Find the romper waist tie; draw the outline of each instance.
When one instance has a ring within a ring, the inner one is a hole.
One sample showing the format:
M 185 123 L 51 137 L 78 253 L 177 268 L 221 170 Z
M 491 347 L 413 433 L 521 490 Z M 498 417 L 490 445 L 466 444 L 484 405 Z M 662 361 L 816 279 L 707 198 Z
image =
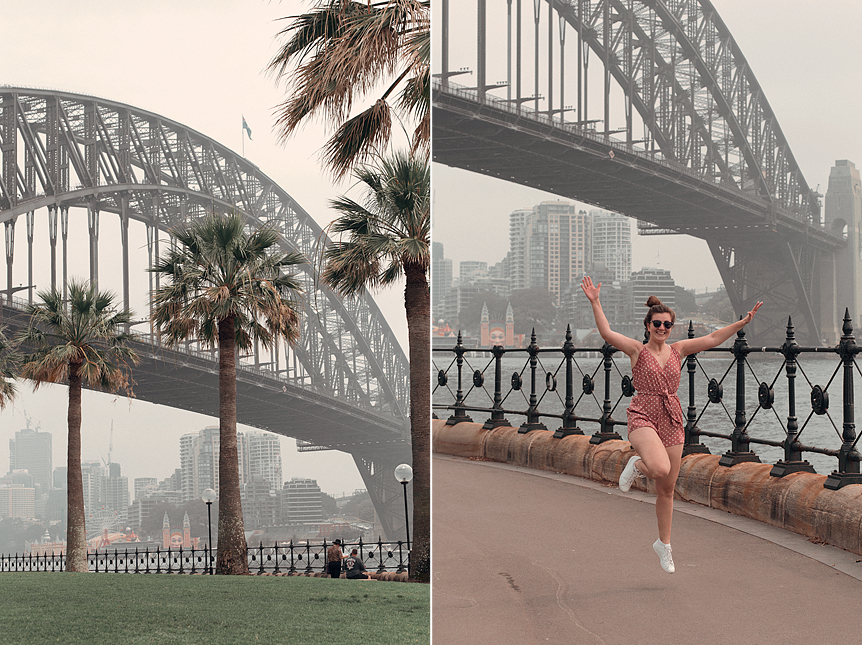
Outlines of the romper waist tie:
M 673 421 L 681 426 L 685 426 L 682 414 L 681 404 L 676 393 L 665 390 L 640 390 L 636 393 L 640 396 L 657 396 L 661 397 L 663 406 Z

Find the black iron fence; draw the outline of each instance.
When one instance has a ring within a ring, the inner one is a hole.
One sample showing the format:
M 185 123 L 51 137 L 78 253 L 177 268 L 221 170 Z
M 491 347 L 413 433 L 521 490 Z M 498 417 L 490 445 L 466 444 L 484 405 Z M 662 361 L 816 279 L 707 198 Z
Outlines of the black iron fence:
M 855 357 L 862 349 L 856 345 L 849 313 L 845 313 L 841 340 L 833 347 L 802 347 L 795 342 L 792 320 L 788 319 L 785 342 L 779 347 L 751 347 L 741 329 L 731 347 L 716 348 L 684 358 L 679 395 L 686 411 L 684 454 L 711 452 L 702 439 L 723 453 L 719 464 L 729 467 L 742 462 L 761 461 L 752 444 L 776 456 L 771 474 L 778 477 L 797 471 L 816 472 L 805 456 L 813 459 L 823 472 L 838 463 L 823 485 L 834 490 L 848 484 L 862 483 L 854 413 L 854 372 L 861 373 Z M 556 438 L 585 433 L 581 426 L 595 428 L 589 442 L 596 444 L 612 439 L 622 439 L 615 426 L 626 424 L 622 402 L 635 394 L 630 375 L 630 360 L 616 361 L 617 349 L 607 344 L 599 349 L 574 346 L 570 328 L 561 347 L 539 348 L 534 332 L 528 347 L 520 349 L 464 347 L 460 333 L 454 348 L 434 350 L 433 368 L 437 373 L 433 396 L 434 416 L 445 410 L 448 425 L 474 420 L 470 413 L 491 415 L 484 421 L 485 429 L 514 424 L 509 417 L 522 417 L 518 432 L 551 431 L 546 422 L 559 420 L 560 426 L 553 431 Z M 840 389 L 843 405 L 836 416 L 830 409 L 830 393 Z M 811 406 L 797 406 L 797 388 L 805 388 Z M 734 383 L 735 391 L 729 410 L 724 390 Z M 504 364 L 515 369 L 504 383 Z M 694 338 L 693 324 L 688 325 L 688 338 Z M 779 415 L 776 396 L 783 409 Z
M 88 554 L 89 571 L 94 572 L 119 573 L 145 573 L 206 574 L 214 573 L 215 553 L 207 546 L 198 549 L 166 548 L 145 549 L 108 547 Z M 332 544 L 325 541 L 319 543 L 262 545 L 248 548 L 249 571 L 253 574 L 310 574 L 326 572 L 326 551 Z M 405 542 L 364 542 L 360 541 L 341 544 L 347 554 L 356 547 L 369 572 L 381 573 L 389 571 L 399 573 L 407 571 L 409 562 L 409 550 Z M 30 554 L 0 555 L 0 572 L 40 572 L 63 571 L 65 566 L 65 554 Z

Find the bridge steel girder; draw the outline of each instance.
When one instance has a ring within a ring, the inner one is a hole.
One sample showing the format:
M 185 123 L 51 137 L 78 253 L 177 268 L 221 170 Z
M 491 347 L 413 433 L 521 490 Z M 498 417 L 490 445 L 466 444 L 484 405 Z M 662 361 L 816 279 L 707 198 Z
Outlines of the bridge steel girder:
M 845 247 L 846 241 L 826 229 L 815 227 L 751 194 L 723 184 L 707 182 L 685 168 L 609 142 L 597 134 L 574 128 L 566 129 L 523 115 L 503 104 L 477 104 L 468 93 L 451 87 L 444 93 L 437 82 L 434 89 L 433 115 L 435 144 L 433 149 L 434 161 L 515 182 L 631 216 L 665 230 L 688 234 L 732 249 L 752 243 L 766 248 L 779 243 L 781 249 L 806 247 L 806 258 Z M 809 303 L 812 292 L 799 292 L 792 309 L 802 312 L 798 330 L 799 338 L 819 339 L 818 321 Z M 746 313 L 755 303 L 752 289 L 742 289 L 734 305 L 738 314 Z M 778 339 L 761 337 L 759 327 L 752 327 L 749 335 L 765 342 Z M 799 286 L 815 284 L 802 276 L 793 283 Z M 788 266 L 782 254 L 782 266 Z
M 283 251 L 300 251 L 308 259 L 331 243 L 321 228 L 295 200 L 253 164 L 212 139 L 167 118 L 124 104 L 85 95 L 2 85 L 0 97 L 0 222 L 14 222 L 18 215 L 45 208 L 63 218 L 64 274 L 67 210 L 87 208 L 93 224 L 99 212 L 116 213 L 125 227 L 129 219 L 139 221 L 163 233 L 215 210 L 239 212 L 250 229 L 272 224 L 280 232 Z M 379 309 L 369 295 L 345 300 L 324 286 L 318 278 L 313 261 L 297 267 L 304 293 L 300 301 L 307 321 L 293 353 L 297 364 L 280 374 L 257 370 L 263 378 L 270 378 L 306 401 L 308 396 L 330 400 L 333 415 L 340 414 L 340 405 L 352 408 L 357 418 L 375 418 L 385 436 L 397 426 L 401 441 L 409 441 L 409 367 L 407 358 Z M 340 450 L 350 443 L 350 424 L 340 424 L 345 435 L 303 433 L 302 437 L 291 434 L 281 418 L 281 429 L 270 428 L 264 420 L 249 424 L 298 438 L 310 446 Z M 158 252 L 159 234 L 148 240 L 151 252 Z M 98 279 L 98 265 L 93 266 L 93 279 Z M 19 168 L 19 156 L 26 162 Z
M 799 246 L 795 249 L 777 234 L 770 240 L 748 240 L 741 236 L 723 241 L 709 239 L 708 244 L 735 312 L 747 311 L 758 301 L 763 301 L 764 305 L 753 322 L 746 330 L 748 338 L 762 339 L 780 345 L 786 336 L 787 316 L 791 317 L 799 339 L 806 345 L 821 345 L 819 334 L 820 326 L 808 294 L 816 294 L 819 282 L 819 266 L 821 251 L 809 246 Z
M 435 76 L 432 92 L 434 161 L 533 187 L 640 219 L 643 234 L 685 233 L 708 241 L 718 262 L 726 249 L 734 249 L 743 263 L 720 266 L 737 312 L 742 315 L 756 302 L 750 294 L 765 291 L 748 283 L 752 275 L 768 275 L 762 270 L 755 271 L 745 250 L 750 243 L 763 245 L 781 263 L 783 279 L 777 300 L 793 296 L 791 310 L 798 313 L 801 336 L 819 343 L 818 319 L 812 308 L 816 258 L 846 246 L 846 241 L 821 225 L 819 196 L 808 186 L 760 86 L 735 41 L 709 0 L 543 0 L 560 20 L 558 58 L 563 55 L 564 30 L 570 27 L 581 40 L 575 45 L 580 108 L 581 74 L 586 79 L 585 51 L 591 51 L 622 90 L 626 103 L 626 141 L 612 138 L 608 121 L 610 92 L 605 83 L 603 131 L 595 129 L 580 112 L 576 122 L 567 122 L 563 108 L 529 109 L 518 85 L 514 96 L 503 100 L 450 82 L 449 51 L 444 52 L 447 67 Z M 644 125 L 644 141 L 634 141 L 631 113 L 636 110 Z M 772 334 L 774 325 L 759 323 L 749 331 L 765 343 L 764 333 Z M 529 63 L 517 53 L 514 65 L 518 79 Z M 486 53 L 492 59 L 512 54 L 502 51 Z M 450 38 L 449 23 L 438 30 Z M 468 60 L 457 60 L 453 66 L 463 68 Z M 497 3 L 502 18 L 503 3 Z

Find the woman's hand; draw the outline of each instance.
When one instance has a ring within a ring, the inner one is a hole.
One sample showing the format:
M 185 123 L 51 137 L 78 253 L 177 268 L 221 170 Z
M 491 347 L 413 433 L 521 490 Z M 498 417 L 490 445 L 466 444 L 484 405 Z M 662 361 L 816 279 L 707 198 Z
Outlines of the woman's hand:
M 745 326 L 746 325 L 751 322 L 754 316 L 763 303 L 764 302 L 760 301 L 754 306 L 742 320 Z
M 586 275 L 582 280 L 581 287 L 586 296 L 591 303 L 598 301 L 601 287 L 601 282 L 598 286 L 594 286 L 590 277 Z

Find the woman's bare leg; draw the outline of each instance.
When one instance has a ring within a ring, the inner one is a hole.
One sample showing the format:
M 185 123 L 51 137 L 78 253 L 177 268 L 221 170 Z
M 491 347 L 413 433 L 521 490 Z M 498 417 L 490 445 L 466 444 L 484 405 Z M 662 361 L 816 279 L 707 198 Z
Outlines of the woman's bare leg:
M 664 477 L 656 479 L 656 514 L 659 532 L 659 537 L 663 543 L 670 544 L 673 506 L 673 498 L 675 485 L 680 469 L 683 444 L 667 447 L 666 451 L 671 465 L 670 472 Z
M 654 429 L 649 427 L 633 429 L 629 434 L 629 440 L 633 448 L 641 459 L 635 467 L 648 478 L 655 480 L 665 477 L 670 473 L 671 465 L 668 453 Z
M 651 427 L 636 429 L 629 433 L 629 440 L 641 459 L 635 467 L 648 478 L 653 479 L 656 483 L 656 514 L 659 532 L 659 538 L 666 544 L 670 544 L 673 504 L 673 492 L 680 468 L 683 444 L 665 448 L 655 431 Z

